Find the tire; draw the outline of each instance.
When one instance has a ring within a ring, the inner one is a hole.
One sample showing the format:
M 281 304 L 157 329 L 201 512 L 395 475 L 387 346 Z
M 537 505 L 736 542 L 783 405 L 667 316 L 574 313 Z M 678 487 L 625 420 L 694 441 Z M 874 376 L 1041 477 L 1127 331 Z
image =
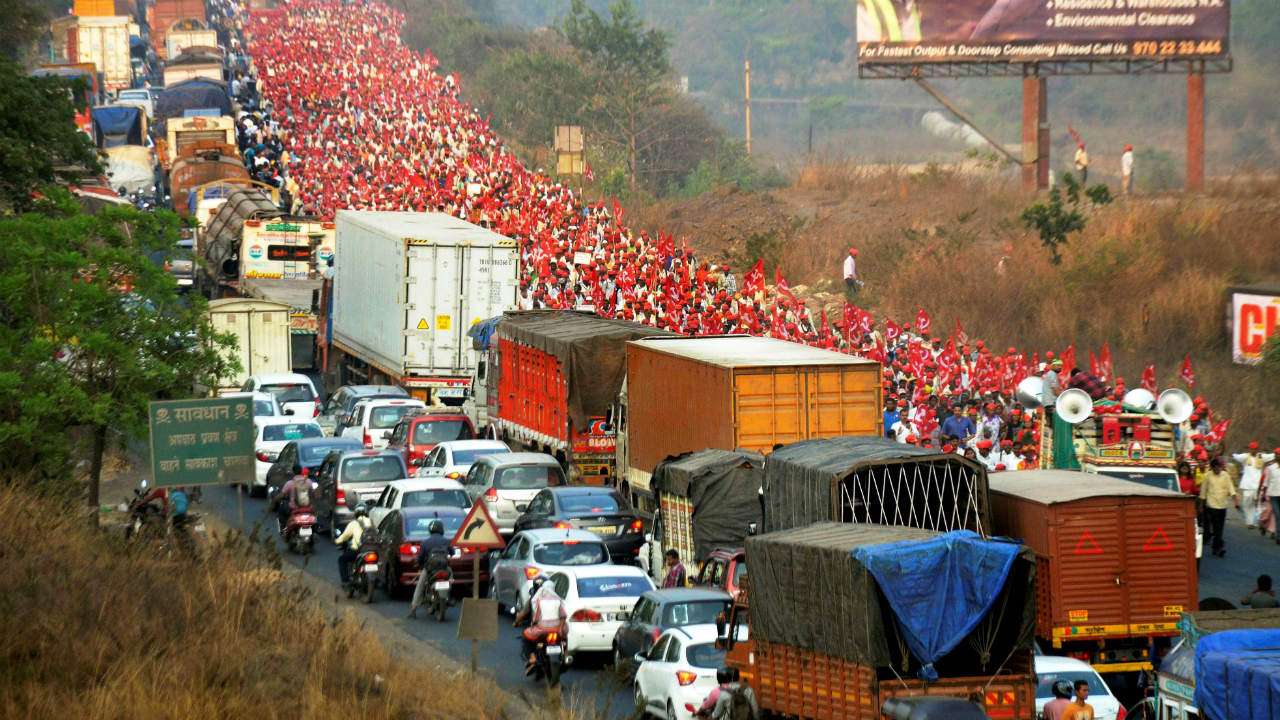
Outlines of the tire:
M 635 707 L 637 712 L 636 715 L 640 718 L 645 718 L 649 716 L 647 701 L 644 697 L 638 682 L 633 682 L 633 698 Z M 615 650 L 615 658 L 616 656 L 616 648 Z
M 624 671 L 628 670 L 629 663 L 627 662 L 627 658 L 624 657 L 619 647 L 615 643 L 613 650 L 613 663 L 615 671 Z M 637 684 L 636 688 L 636 692 L 639 693 L 639 688 Z
M 498 614 L 502 615 L 504 611 L 504 606 L 497 591 L 496 580 L 491 577 L 488 588 L 487 596 L 496 602 Z
M 448 605 L 447 601 L 443 601 L 436 595 L 435 604 L 436 602 L 435 616 L 438 622 L 443 622 L 445 621 Z
M 353 582 L 348 582 L 347 587 L 347 595 L 348 599 L 354 598 L 355 593 L 356 589 Z
M 548 688 L 555 688 L 559 683 L 563 665 L 563 661 L 559 663 L 547 662 L 547 669 L 546 680 Z
M 666 706 L 666 711 L 665 718 L 668 720 L 676 720 L 677 718 L 676 712 L 673 703 L 668 699 Z
M 363 594 L 364 602 L 368 604 L 372 603 L 374 598 L 376 587 L 376 580 L 366 575 L 364 577 L 365 586 Z

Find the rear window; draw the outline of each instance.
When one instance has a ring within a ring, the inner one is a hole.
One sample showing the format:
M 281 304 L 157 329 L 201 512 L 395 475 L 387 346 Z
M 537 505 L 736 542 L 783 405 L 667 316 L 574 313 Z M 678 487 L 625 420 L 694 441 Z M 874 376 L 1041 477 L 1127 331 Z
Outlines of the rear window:
M 347 483 L 376 482 L 386 482 L 406 477 L 406 472 L 398 457 L 390 455 L 359 457 L 349 458 L 343 461 L 342 470 L 342 482 Z
M 609 577 L 580 578 L 576 581 L 579 598 L 603 598 L 636 597 L 649 590 L 653 589 L 653 585 L 646 577 L 628 576 L 613 576 Z
M 319 427 L 312 423 L 288 423 L 290 424 L 268 425 L 264 427 L 262 437 L 263 441 L 285 441 L 316 437 L 322 437 L 323 433 Z
M 406 535 L 409 539 L 420 540 L 425 539 L 430 535 L 429 531 L 430 523 L 434 520 L 438 520 L 443 524 L 445 537 L 450 538 L 456 534 L 464 518 L 464 515 L 448 515 L 443 517 L 434 517 L 430 516 L 407 518 L 405 522 L 406 526 Z
M 464 490 L 453 490 L 423 490 L 406 492 L 403 496 L 402 507 L 439 506 L 469 508 L 471 504 Z
M 515 466 L 497 469 L 493 485 L 496 489 L 519 490 L 541 489 L 553 485 L 563 484 L 563 473 L 558 465 L 550 466 Z
M 504 448 L 481 448 L 472 450 L 454 450 L 452 454 L 453 463 L 456 465 L 469 465 L 475 462 L 478 458 L 492 455 L 505 454 L 512 451 Z
M 305 402 L 315 400 L 315 395 L 310 386 L 306 384 L 294 383 L 285 384 L 263 385 L 261 391 L 271 393 L 279 403 L 296 402 Z
M 369 425 L 370 429 L 387 429 L 392 428 L 412 409 L 416 409 L 417 406 L 409 405 L 393 405 L 389 406 L 376 407 L 370 412 Z
M 303 464 L 312 465 L 316 465 L 322 462 L 325 457 L 330 451 L 338 449 L 355 449 L 359 447 L 358 443 L 351 441 L 349 442 L 337 442 L 330 444 L 321 444 L 309 445 L 299 448 L 301 459 Z
M 620 510 L 618 499 L 610 493 L 593 493 L 589 494 L 577 494 L 560 497 L 560 503 L 563 513 L 611 513 Z
M 609 557 L 606 549 L 602 543 L 596 542 L 590 542 L 568 541 L 541 545 L 535 548 L 533 555 L 536 563 L 547 565 L 576 566 L 602 564 L 609 562 Z
M 468 422 L 460 420 L 429 420 L 417 423 L 414 427 L 412 443 L 417 444 L 428 444 L 433 445 L 448 441 L 474 439 L 474 434 Z
M 1073 691 L 1076 680 L 1086 680 L 1089 684 L 1090 695 L 1095 697 L 1100 696 L 1110 696 L 1110 693 L 1097 673 L 1084 671 L 1066 671 L 1062 672 L 1037 673 L 1036 699 L 1053 697 L 1052 688 L 1056 681 L 1065 680 L 1072 685 Z
M 709 669 L 720 669 L 725 668 L 725 654 L 723 650 L 717 649 L 713 643 L 690 645 L 686 651 L 688 662 L 693 667 Z
M 264 400 L 254 400 L 254 416 L 275 416 L 275 406 L 272 402 Z
M 668 604 L 663 610 L 662 623 L 663 627 L 676 627 L 697 624 L 713 624 L 720 613 L 727 613 L 729 609 L 729 602 L 720 600 L 684 602 Z

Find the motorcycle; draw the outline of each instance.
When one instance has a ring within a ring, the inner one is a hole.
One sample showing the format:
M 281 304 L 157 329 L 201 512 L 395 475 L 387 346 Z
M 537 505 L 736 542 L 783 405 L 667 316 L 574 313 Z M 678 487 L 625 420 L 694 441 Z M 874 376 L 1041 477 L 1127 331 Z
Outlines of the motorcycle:
M 451 603 L 452 571 L 446 568 L 435 571 L 430 579 L 431 584 L 425 602 L 428 612 L 436 617 L 438 622 L 444 622 L 447 610 Z
M 304 555 L 313 552 L 315 529 L 318 520 L 311 506 L 292 510 L 284 527 L 278 528 L 281 538 L 289 549 L 294 553 Z
M 129 522 L 125 529 L 126 539 L 147 537 L 152 538 L 163 537 L 166 533 L 166 520 L 162 508 L 153 500 L 144 502 L 144 492 L 146 485 L 144 480 L 141 488 L 134 488 L 134 496 L 128 503 Z
M 535 655 L 536 661 L 532 675 L 535 681 L 545 680 L 549 687 L 555 687 L 559 683 L 567 647 L 567 637 L 563 627 L 559 630 L 546 632 L 535 644 Z
M 357 554 L 350 572 L 350 579 L 347 585 L 348 598 L 352 598 L 359 593 L 363 598 L 365 603 L 371 603 L 378 583 L 379 574 L 379 556 L 376 550 L 364 545 Z

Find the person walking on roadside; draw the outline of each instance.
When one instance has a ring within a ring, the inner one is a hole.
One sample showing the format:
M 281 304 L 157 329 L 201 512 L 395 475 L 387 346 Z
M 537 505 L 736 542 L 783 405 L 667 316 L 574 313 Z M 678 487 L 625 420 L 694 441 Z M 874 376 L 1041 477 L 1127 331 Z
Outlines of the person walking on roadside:
M 861 282 L 858 278 L 856 268 L 858 253 L 857 248 L 850 248 L 846 257 L 843 263 L 843 275 L 846 297 L 850 299 L 856 296 Z
M 1260 526 L 1264 535 L 1268 534 L 1280 545 L 1280 448 L 1276 448 L 1273 452 L 1272 459 L 1264 465 L 1262 486 L 1259 492 L 1260 500 L 1268 511 L 1265 522 L 1260 519 Z
M 1086 186 L 1087 182 L 1089 169 L 1089 157 L 1084 143 L 1080 142 L 1075 153 L 1074 160 L 1075 169 L 1080 178 L 1081 184 Z
M 1253 441 L 1248 444 L 1248 452 L 1235 454 L 1230 457 L 1241 466 L 1241 473 L 1239 482 L 1240 502 L 1246 525 L 1250 529 L 1256 528 L 1258 524 L 1259 502 L 1259 492 L 1261 488 L 1263 470 L 1266 462 L 1259 450 L 1259 442 Z
M 1130 144 L 1125 144 L 1121 159 L 1121 195 L 1131 195 L 1133 178 L 1134 160 L 1133 146 Z
M 687 579 L 686 571 L 680 560 L 679 553 L 674 549 L 670 549 L 665 552 L 664 563 L 667 570 L 662 583 L 662 589 L 686 587 Z
M 1071 704 L 1072 686 L 1068 680 L 1057 680 L 1053 684 L 1051 689 L 1054 699 L 1045 704 L 1042 711 L 1043 720 L 1064 720 L 1065 713 Z
M 1233 502 L 1238 508 L 1240 504 L 1239 494 L 1233 481 L 1226 471 L 1224 462 L 1220 456 L 1212 459 L 1209 472 L 1205 474 L 1200 493 L 1200 497 L 1204 503 L 1206 520 L 1205 541 L 1212 539 L 1212 553 L 1218 557 L 1225 557 L 1223 530 L 1229 502 Z
M 1241 599 L 1241 605 L 1256 609 L 1273 609 L 1280 606 L 1272 589 L 1272 577 L 1267 574 L 1262 574 L 1257 578 L 1255 590 L 1248 595 Z

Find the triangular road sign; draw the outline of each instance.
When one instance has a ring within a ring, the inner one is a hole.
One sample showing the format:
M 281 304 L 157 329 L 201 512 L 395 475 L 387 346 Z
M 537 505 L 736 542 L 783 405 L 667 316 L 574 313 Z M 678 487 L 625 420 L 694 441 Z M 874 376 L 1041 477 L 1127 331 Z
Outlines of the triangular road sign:
M 1098 544 L 1089 530 L 1086 529 L 1082 534 L 1073 552 L 1076 555 L 1100 555 L 1104 552 Z
M 1152 534 L 1144 544 L 1143 549 L 1144 552 L 1153 552 L 1173 550 L 1173 545 L 1171 541 L 1161 525 Z
M 505 545 L 498 528 L 488 511 L 483 498 L 478 498 L 468 513 L 451 543 L 455 547 L 461 549 L 483 550 L 502 549 Z

